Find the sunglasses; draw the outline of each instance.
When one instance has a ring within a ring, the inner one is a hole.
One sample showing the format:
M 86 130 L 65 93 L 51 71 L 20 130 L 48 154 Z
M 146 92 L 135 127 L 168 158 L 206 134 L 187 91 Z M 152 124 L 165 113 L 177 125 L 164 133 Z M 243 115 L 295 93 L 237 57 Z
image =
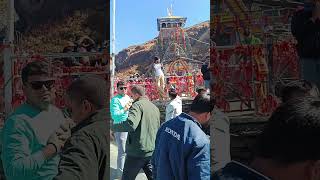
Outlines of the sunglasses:
M 55 82 L 54 80 L 51 80 L 47 81 L 37 81 L 29 82 L 30 86 L 31 84 L 32 89 L 37 90 L 41 89 L 44 85 L 49 91 L 51 88 L 52 88 Z
M 118 89 L 122 90 L 127 89 L 127 87 L 121 87 Z

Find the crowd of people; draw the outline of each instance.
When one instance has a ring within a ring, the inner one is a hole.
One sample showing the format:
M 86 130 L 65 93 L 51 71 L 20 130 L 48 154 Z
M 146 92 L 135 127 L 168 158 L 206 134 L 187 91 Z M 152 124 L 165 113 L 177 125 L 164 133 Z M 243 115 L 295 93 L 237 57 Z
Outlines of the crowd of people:
M 141 169 L 143 169 L 148 179 L 210 179 L 210 141 L 203 128 L 207 128 L 213 107 L 213 103 L 207 93 L 198 94 L 193 101 L 188 114 L 183 112 L 181 99 L 173 88 L 168 92 L 171 99 L 168 104 L 166 110 L 166 121 L 160 126 L 160 110 L 145 96 L 145 92 L 143 86 L 133 86 L 130 91 L 132 99 L 127 95 L 126 83 L 120 80 L 117 84 L 118 94 L 112 98 L 110 107 L 112 123 L 111 130 L 115 132 L 115 137 L 118 148 L 118 158 L 117 162 L 118 178 L 126 180 L 135 179 Z
M 67 41 L 67 42 L 62 51 L 62 53 L 70 53 L 75 52 L 82 53 L 91 52 L 89 53 L 101 52 L 105 47 L 104 48 L 105 45 L 100 46 L 102 45 L 97 44 L 94 40 L 87 36 L 80 36 L 76 38 L 74 42 L 72 41 Z M 74 66 L 90 66 L 103 65 L 107 63 L 102 60 L 103 59 L 96 56 L 88 57 L 90 56 L 85 56 L 81 57 L 68 57 L 62 58 L 62 60 L 65 66 L 69 67 Z
M 165 94 L 165 75 L 159 58 L 155 57 L 152 65 L 160 100 L 168 100 L 163 124 L 159 108 L 146 97 L 145 87 L 134 85 L 129 89 L 126 81 L 117 81 L 117 94 L 110 100 L 110 117 L 107 108 L 108 100 L 107 81 L 95 75 L 83 75 L 73 81 L 66 91 L 67 109 L 59 109 L 53 104 L 55 96 L 55 79 L 49 71 L 47 61 L 37 61 L 29 63 L 22 69 L 21 78 L 26 101 L 7 117 L 1 133 L 1 157 L 5 178 L 9 180 L 61 180 L 65 179 L 102 180 L 109 179 L 109 150 L 110 139 L 108 131 L 112 129 L 118 149 L 117 166 L 118 178 L 124 180 L 134 180 L 142 168 L 149 180 L 185 179 L 194 180 L 207 180 L 211 179 L 224 180 L 234 179 L 245 180 L 314 180 L 320 178 L 320 147 L 316 144 L 320 136 L 320 129 L 319 56 L 319 44 L 320 0 L 311 0 L 302 11 L 297 11 L 292 20 L 292 32 L 298 42 L 298 51 L 301 61 L 302 80 L 294 81 L 282 87 L 279 99 L 281 103 L 269 118 L 254 146 L 254 157 L 252 162 L 248 165 L 232 160 L 230 146 L 230 121 L 227 115 L 217 108 L 210 90 L 214 82 L 210 69 L 210 62 L 205 62 L 201 69 L 204 81 L 204 87 L 199 87 L 187 113 L 183 111 L 182 99 L 173 86 Z M 95 52 L 94 43 L 90 38 L 82 38 L 75 44 L 71 42 L 64 48 L 63 52 Z M 93 65 L 100 63 L 85 56 L 80 59 L 63 59 L 66 66 Z M 244 44 L 258 44 L 261 42 L 251 34 L 250 30 L 246 28 Z
M 123 179 L 134 179 L 139 171 L 143 169 L 149 179 L 219 179 L 223 180 L 234 179 L 292 179 L 316 179 L 320 178 L 319 151 L 315 140 L 319 138 L 320 103 L 318 85 L 319 78 L 318 55 L 318 41 L 316 33 L 318 33 L 316 26 L 319 22 L 320 2 L 313 0 L 313 12 L 305 12 L 307 8 L 302 12 L 297 12 L 293 19 L 292 28 L 293 34 L 298 40 L 298 50 L 301 60 L 302 80 L 294 81 L 282 87 L 279 99 L 281 103 L 268 120 L 254 147 L 254 160 L 248 165 L 232 160 L 230 146 L 230 120 L 226 115 L 214 106 L 213 99 L 206 101 L 206 94 L 210 88 L 213 78 L 208 73 L 209 62 L 205 63 L 201 69 L 205 82 L 205 88 L 198 88 L 198 94 L 194 100 L 188 113 L 182 112 L 181 105 L 181 99 L 172 87 L 168 93 L 169 101 L 166 108 L 165 122 L 159 127 L 159 112 L 155 110 L 152 122 L 145 120 L 142 112 L 153 111 L 154 106 L 149 102 L 145 102 L 147 108 L 142 105 L 145 99 L 139 100 L 144 95 L 142 86 L 137 92 L 134 88 L 132 94 L 139 92 L 138 98 L 134 95 L 134 101 L 118 107 L 127 111 L 127 118 L 121 123 L 113 123 L 113 130 L 129 132 L 126 148 L 132 149 L 135 143 L 139 143 L 140 150 L 146 150 L 136 156 L 136 165 L 132 165 L 133 154 L 128 154 L 122 167 L 117 166 Z M 153 66 L 158 89 L 162 95 L 162 77 L 164 76 L 159 59 L 155 57 Z M 261 44 L 260 40 L 252 35 L 250 29 L 245 29 L 243 44 Z M 208 136 L 211 132 L 212 157 L 211 170 L 209 166 L 209 141 Z M 148 142 L 152 141 L 152 155 L 148 153 L 150 149 Z M 205 128 L 210 121 L 210 132 L 206 133 Z M 150 133 L 147 140 L 144 133 Z M 143 121 L 154 124 L 146 125 Z M 141 128 L 150 129 L 145 132 Z M 140 122 L 135 119 L 138 115 Z M 303 24 L 308 25 L 305 29 Z M 136 124 L 141 122 L 140 127 Z M 139 106 L 132 108 L 126 107 Z
M 21 72 L 24 92 L 27 98 L 26 102 L 19 107 L 7 118 L 3 129 L 1 158 L 6 179 L 109 179 L 109 159 L 108 155 L 109 147 L 109 138 L 106 134 L 109 128 L 108 120 L 110 120 L 111 128 L 115 133 L 119 153 L 117 162 L 119 175 L 124 180 L 134 179 L 142 168 L 148 179 L 212 179 L 226 179 L 230 178 L 255 179 L 311 179 L 318 176 L 319 169 L 318 162 L 318 150 L 315 141 L 319 136 L 318 121 L 320 117 L 320 107 L 319 90 L 314 83 L 304 80 L 294 82 L 285 86 L 282 90 L 281 98 L 282 104 L 274 112 L 257 141 L 255 158 L 250 165 L 245 165 L 235 161 L 231 161 L 230 152 L 230 123 L 227 116 L 214 107 L 214 99 L 210 98 L 206 88 L 199 88 L 198 94 L 194 99 L 188 113 L 182 111 L 181 99 L 173 88 L 167 93 L 170 98 L 166 110 L 165 122 L 160 125 L 160 110 L 145 95 L 144 88 L 140 86 L 133 86 L 130 91 L 131 97 L 127 95 L 127 84 L 122 81 L 117 82 L 118 93 L 110 102 L 111 120 L 107 115 L 106 107 L 107 89 L 103 79 L 97 76 L 85 75 L 75 80 L 67 89 L 66 93 L 68 102 L 66 112 L 59 109 L 52 104 L 54 97 L 54 78 L 48 73 L 46 61 L 36 61 L 26 65 Z M 210 163 L 210 132 L 206 131 L 211 122 L 211 139 L 214 149 L 213 153 L 214 161 Z
M 167 94 L 165 94 L 164 87 L 165 84 L 163 68 L 159 58 L 155 56 L 153 65 L 155 82 L 162 101 L 167 101 L 164 120 L 160 120 L 160 111 L 146 96 L 145 87 L 138 85 L 133 85 L 129 91 L 127 82 L 121 80 L 117 82 L 117 94 L 111 100 L 110 108 L 111 116 L 111 129 L 114 133 L 114 138 L 118 147 L 117 162 L 117 178 L 125 180 L 135 179 L 142 168 L 148 179 L 210 179 L 210 142 L 209 138 L 210 134 L 209 121 L 214 104 L 209 95 L 210 81 L 209 63 L 207 61 L 202 68 L 202 73 L 206 76 L 205 81 L 205 86 L 197 89 L 198 94 L 194 99 L 190 108 L 190 112 L 186 113 L 182 111 L 182 99 L 178 94 L 176 87 L 170 87 Z M 131 79 L 138 78 L 135 74 Z
M 55 79 L 49 71 L 47 61 L 34 61 L 26 65 L 22 70 L 21 76 L 23 84 L 23 92 L 26 97 L 26 101 L 7 117 L 1 135 L 2 145 L 1 157 L 5 178 L 8 180 L 26 180 L 37 179 L 41 180 L 78 179 L 109 179 L 108 155 L 109 145 L 109 140 L 106 135 L 109 128 L 107 122 L 106 103 L 107 95 L 107 84 L 104 79 L 94 75 L 85 75 L 73 81 L 66 91 L 67 106 L 66 110 L 59 109 L 53 104 L 55 96 Z

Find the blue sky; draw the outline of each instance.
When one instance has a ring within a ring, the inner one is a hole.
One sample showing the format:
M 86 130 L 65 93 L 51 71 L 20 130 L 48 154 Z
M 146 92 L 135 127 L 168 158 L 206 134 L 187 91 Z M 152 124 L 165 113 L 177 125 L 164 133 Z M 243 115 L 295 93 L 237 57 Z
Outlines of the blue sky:
M 129 46 L 143 43 L 154 38 L 158 36 L 157 25 L 157 18 L 167 16 L 167 9 L 172 2 L 173 5 L 173 15 L 188 17 L 187 22 L 185 27 L 187 27 L 206 21 L 210 19 L 210 0 L 116 0 L 116 53 Z M 112 14 L 113 0 L 109 0 L 111 1 L 110 10 L 110 17 L 112 22 Z M 110 37 L 111 39 L 112 27 L 112 23 L 111 25 Z

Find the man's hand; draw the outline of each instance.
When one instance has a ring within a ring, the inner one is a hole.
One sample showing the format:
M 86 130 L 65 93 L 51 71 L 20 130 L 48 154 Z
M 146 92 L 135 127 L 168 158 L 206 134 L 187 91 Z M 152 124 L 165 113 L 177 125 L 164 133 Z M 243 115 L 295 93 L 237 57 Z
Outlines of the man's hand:
M 47 142 L 47 146 L 43 149 L 43 154 L 46 160 L 56 155 L 61 149 L 64 145 L 66 141 L 71 135 L 71 130 L 66 131 L 62 129 L 65 127 L 61 127 L 53 133 L 49 138 Z M 62 124 L 61 126 L 63 126 Z
M 124 111 L 128 111 L 132 105 L 132 101 L 130 101 L 125 105 L 124 110 Z
M 69 121 L 67 121 L 61 125 L 60 128 L 55 131 L 49 138 L 47 142 L 48 145 L 51 144 L 55 146 L 56 150 L 56 152 L 59 152 L 64 145 L 64 144 L 66 141 L 71 135 L 71 127 L 74 125 Z
M 75 123 L 72 119 L 68 118 L 66 118 L 66 119 L 62 125 L 60 127 L 65 131 L 71 130 L 74 126 L 75 127 L 76 124 Z

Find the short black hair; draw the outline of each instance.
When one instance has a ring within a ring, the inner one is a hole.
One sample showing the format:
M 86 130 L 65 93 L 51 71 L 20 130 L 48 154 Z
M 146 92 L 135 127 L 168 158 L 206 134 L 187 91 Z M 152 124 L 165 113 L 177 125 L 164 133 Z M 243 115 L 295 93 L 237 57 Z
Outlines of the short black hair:
M 273 113 L 260 136 L 258 137 L 255 149 L 255 156 L 273 160 L 282 164 L 287 164 L 309 160 L 320 160 L 320 145 L 318 142 L 320 138 L 320 99 L 313 97 L 306 97 L 304 98 L 299 98 L 293 99 L 279 106 Z
M 178 94 L 174 88 L 171 88 L 168 93 L 170 98 L 174 99 L 175 98 L 176 98 Z
M 81 102 L 85 100 L 87 100 L 91 103 L 98 109 L 102 109 L 106 107 L 106 103 L 108 102 L 108 93 L 106 80 L 101 77 L 97 75 L 85 75 L 80 77 L 71 83 L 66 92 L 68 96 L 69 96 L 71 100 L 75 100 L 79 102 Z
M 145 96 L 145 91 L 143 87 L 138 85 L 134 85 L 133 87 L 132 85 L 131 91 L 132 93 L 137 94 L 141 96 Z
M 198 94 L 194 99 L 191 105 L 190 109 L 192 112 L 199 113 L 211 112 L 213 110 L 214 106 L 214 100 L 210 98 L 210 96 L 206 94 Z
M 121 86 L 126 86 L 126 83 L 123 81 L 121 80 L 117 82 L 117 88 Z
M 205 87 L 198 87 L 196 91 L 198 94 L 201 94 L 201 91 L 207 91 Z
M 160 61 L 160 60 L 157 56 L 155 57 L 154 58 L 154 63 L 158 61 Z
M 23 84 L 27 84 L 26 83 L 28 80 L 29 76 L 38 75 L 44 75 L 49 77 L 51 75 L 50 71 L 49 73 L 48 62 L 44 60 L 42 61 L 34 61 L 29 63 L 22 69 L 21 76 Z
M 280 95 L 282 102 L 286 102 L 293 98 L 298 98 L 307 96 L 311 95 L 320 97 L 319 96 L 319 91 L 317 87 L 314 83 L 304 80 L 298 80 L 300 81 L 295 81 L 288 84 L 281 89 L 281 93 Z

